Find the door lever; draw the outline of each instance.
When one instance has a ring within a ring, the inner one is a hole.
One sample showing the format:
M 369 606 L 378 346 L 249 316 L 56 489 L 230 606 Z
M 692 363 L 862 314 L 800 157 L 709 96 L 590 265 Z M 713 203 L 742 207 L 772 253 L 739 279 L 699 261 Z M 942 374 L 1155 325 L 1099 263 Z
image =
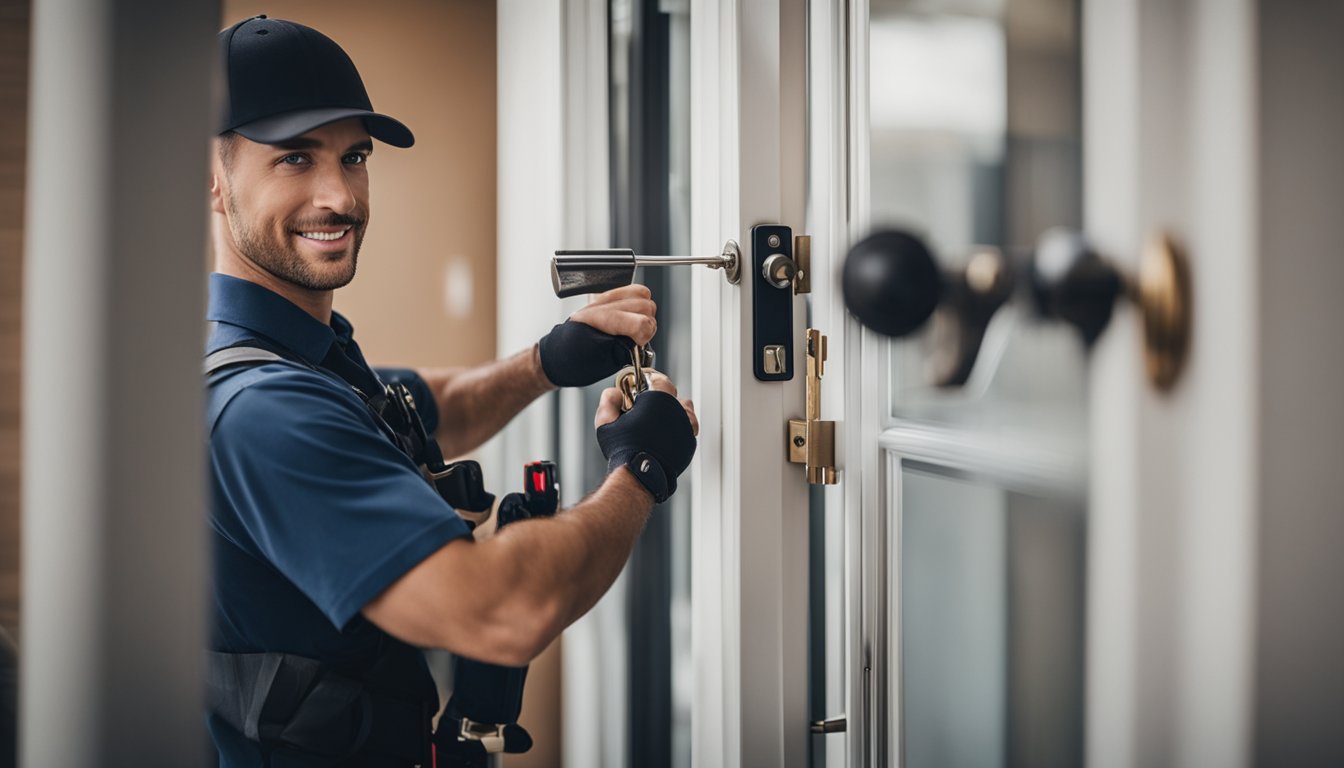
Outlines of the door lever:
M 551 264 L 551 275 L 555 294 L 561 298 L 584 294 L 597 293 L 632 284 L 637 266 L 656 267 L 687 265 L 704 265 L 714 269 L 722 269 L 729 284 L 738 284 L 740 277 L 740 249 L 735 241 L 730 240 L 725 243 L 722 254 L 714 256 L 694 256 L 638 255 L 629 249 L 557 250 Z

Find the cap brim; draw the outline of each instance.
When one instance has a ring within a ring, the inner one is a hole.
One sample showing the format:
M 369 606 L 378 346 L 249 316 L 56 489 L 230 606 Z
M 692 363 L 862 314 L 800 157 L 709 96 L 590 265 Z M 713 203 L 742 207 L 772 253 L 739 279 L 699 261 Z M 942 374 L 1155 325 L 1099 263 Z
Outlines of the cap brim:
M 257 120 L 232 129 L 247 139 L 260 143 L 273 144 L 290 140 L 326 124 L 349 118 L 361 118 L 370 136 L 395 147 L 408 148 L 414 144 L 414 135 L 404 124 L 388 116 L 370 111 L 350 108 L 323 108 L 298 110 Z

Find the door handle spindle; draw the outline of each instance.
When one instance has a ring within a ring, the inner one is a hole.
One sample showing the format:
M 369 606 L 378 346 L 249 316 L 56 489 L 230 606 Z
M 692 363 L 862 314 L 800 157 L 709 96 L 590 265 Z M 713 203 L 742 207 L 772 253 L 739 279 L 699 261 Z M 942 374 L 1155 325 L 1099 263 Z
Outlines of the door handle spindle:
M 602 292 L 633 283 L 636 268 L 690 265 L 703 265 L 713 269 L 722 269 L 729 284 L 737 284 L 740 278 L 740 249 L 735 241 L 728 240 L 719 256 L 638 255 L 631 249 L 556 250 L 551 265 L 552 284 L 556 295 L 561 298 L 578 295 Z

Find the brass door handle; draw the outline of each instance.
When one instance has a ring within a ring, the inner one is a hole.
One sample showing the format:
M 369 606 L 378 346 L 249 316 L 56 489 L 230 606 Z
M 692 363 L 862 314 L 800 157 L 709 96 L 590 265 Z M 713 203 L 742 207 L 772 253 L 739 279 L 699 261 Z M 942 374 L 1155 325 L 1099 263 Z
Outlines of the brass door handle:
M 952 349 L 945 354 L 936 381 L 941 386 L 959 386 L 967 381 L 989 321 L 1022 284 L 1038 316 L 1065 321 L 1075 328 L 1089 349 L 1107 327 L 1117 301 L 1126 297 L 1140 308 L 1144 330 L 1146 365 L 1150 381 L 1161 390 L 1170 389 L 1178 379 L 1186 356 L 1190 332 L 1190 281 L 1186 258 L 1172 238 L 1164 233 L 1154 237 L 1145 250 L 1136 276 L 1130 278 L 1096 252 L 1080 233 L 1057 227 L 1042 234 L 1035 249 L 1014 263 L 997 248 L 976 248 L 960 270 L 944 273 L 938 267 L 928 246 L 917 236 L 901 230 L 879 230 L 852 246 L 843 268 L 842 284 L 847 308 L 864 326 L 888 336 L 903 337 L 920 328 L 936 311 L 957 326 Z

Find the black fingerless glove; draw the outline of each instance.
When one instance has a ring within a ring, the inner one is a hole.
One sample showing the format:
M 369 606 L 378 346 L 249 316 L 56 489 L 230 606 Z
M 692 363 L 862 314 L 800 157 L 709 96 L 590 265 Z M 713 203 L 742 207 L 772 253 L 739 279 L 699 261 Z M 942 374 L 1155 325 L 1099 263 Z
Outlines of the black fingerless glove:
M 677 478 L 689 465 L 696 448 L 696 441 L 688 415 L 679 401 L 667 392 L 651 390 L 638 395 L 631 410 L 623 414 L 614 421 L 598 428 L 596 434 L 603 454 L 608 460 L 608 473 L 623 465 L 649 490 L 657 503 L 663 502 L 675 491 Z
M 631 339 L 604 333 L 582 322 L 569 320 L 557 325 L 539 341 L 541 363 L 546 377 L 557 386 L 587 386 L 612 375 L 631 362 L 634 343 Z

